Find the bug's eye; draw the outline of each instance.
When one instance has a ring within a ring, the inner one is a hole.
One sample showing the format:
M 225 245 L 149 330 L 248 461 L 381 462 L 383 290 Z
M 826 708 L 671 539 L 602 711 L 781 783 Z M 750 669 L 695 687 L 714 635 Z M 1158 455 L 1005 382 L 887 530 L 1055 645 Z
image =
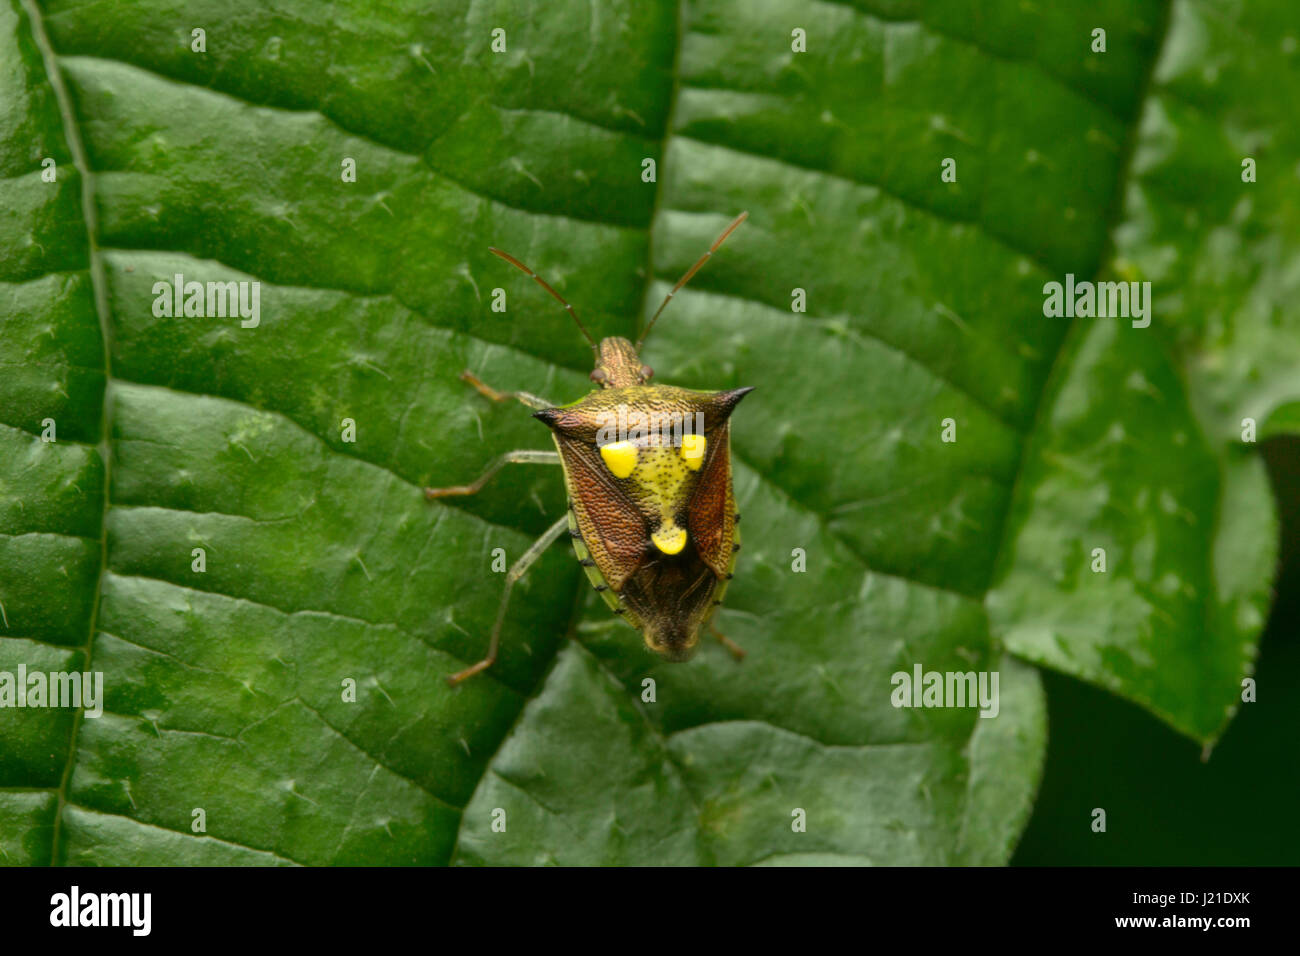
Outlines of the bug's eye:
M 643 365 L 640 370 L 640 374 L 643 380 L 648 380 L 652 378 L 654 374 L 654 370 L 648 365 Z
M 591 372 L 589 377 L 592 381 L 597 383 L 604 382 L 607 377 L 605 371 L 600 368 L 596 368 Z

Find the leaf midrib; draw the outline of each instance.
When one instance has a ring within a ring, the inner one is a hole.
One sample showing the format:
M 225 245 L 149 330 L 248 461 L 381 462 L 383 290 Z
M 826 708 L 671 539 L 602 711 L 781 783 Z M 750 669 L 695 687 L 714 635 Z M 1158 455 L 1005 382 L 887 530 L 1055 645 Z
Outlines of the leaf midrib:
M 111 365 L 111 326 L 103 267 L 97 242 L 98 226 L 94 196 L 93 175 L 56 56 L 44 27 L 43 16 L 34 0 L 20 0 L 30 24 L 33 37 L 58 106 L 65 139 L 80 177 L 82 215 L 87 239 L 88 267 L 101 337 L 105 388 L 101 406 L 99 452 L 103 473 L 99 568 L 89 616 L 86 641 L 80 649 L 84 669 L 90 669 L 107 557 L 107 516 L 111 478 L 110 417 L 112 380 Z M 84 718 L 84 707 L 79 707 L 74 715 L 70 732 L 67 759 L 59 782 L 51 839 L 50 865 L 59 865 L 58 855 L 70 779 L 75 762 L 78 733 Z

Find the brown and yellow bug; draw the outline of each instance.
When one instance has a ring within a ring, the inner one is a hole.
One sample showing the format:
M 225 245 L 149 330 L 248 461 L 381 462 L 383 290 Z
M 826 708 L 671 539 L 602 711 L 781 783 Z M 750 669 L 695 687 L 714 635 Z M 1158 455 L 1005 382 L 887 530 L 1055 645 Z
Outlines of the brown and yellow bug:
M 453 685 L 488 668 L 495 660 L 511 588 L 537 559 L 566 529 L 587 576 L 613 612 L 641 632 L 648 647 L 672 662 L 692 657 L 702 629 L 722 602 L 740 546 L 730 464 L 729 416 L 751 387 L 715 393 L 647 383 L 654 373 L 638 356 L 646 337 L 669 302 L 748 215 L 742 212 L 670 291 L 635 345 L 623 337 L 605 337 L 597 345 L 570 305 L 553 288 L 517 259 L 494 248 L 489 250 L 529 275 L 565 307 L 593 348 L 595 366 L 589 377 L 600 387 L 572 404 L 558 406 L 525 392 L 504 392 L 491 388 L 467 370 L 460 376 L 492 401 L 520 400 L 550 427 L 557 451 L 519 450 L 500 456 L 470 485 L 425 489 L 426 498 L 476 494 L 499 469 L 510 462 L 562 464 L 569 501 L 567 512 L 510 567 L 485 658 L 447 679 Z M 713 632 L 738 658 L 744 653 L 718 632 Z

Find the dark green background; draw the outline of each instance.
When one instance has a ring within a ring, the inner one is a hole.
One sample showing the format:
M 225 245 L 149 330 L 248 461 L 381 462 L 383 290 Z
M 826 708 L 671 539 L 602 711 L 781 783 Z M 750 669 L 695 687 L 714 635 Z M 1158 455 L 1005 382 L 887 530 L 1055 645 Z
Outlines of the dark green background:
M 1274 607 L 1261 645 L 1257 673 L 1258 702 L 1244 706 L 1205 763 L 1198 746 L 1129 702 L 1049 670 L 1043 673 L 1049 708 L 1048 756 L 1038 803 L 1011 863 L 1019 865 L 1295 865 L 1300 857 L 1300 776 L 1296 764 L 1300 725 L 1300 645 L 1295 638 L 1300 620 L 1300 439 L 1273 439 L 1263 445 L 1282 520 L 1282 554 Z M 1092 808 L 1107 810 L 1107 833 L 1091 832 Z

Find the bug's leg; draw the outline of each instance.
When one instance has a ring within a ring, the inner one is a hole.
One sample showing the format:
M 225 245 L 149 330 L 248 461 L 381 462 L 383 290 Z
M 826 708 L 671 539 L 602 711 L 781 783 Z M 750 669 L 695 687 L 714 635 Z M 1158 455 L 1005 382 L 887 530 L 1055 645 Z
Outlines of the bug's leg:
M 713 622 L 711 618 L 707 625 L 708 629 L 731 654 L 738 662 L 743 660 L 747 654 L 745 650 L 721 632 Z
M 508 570 L 504 590 L 500 602 L 496 619 L 491 634 L 487 655 L 477 663 L 446 678 L 452 687 L 491 666 L 496 659 L 500 635 L 511 591 L 514 585 L 551 544 L 568 529 L 568 515 L 566 514 L 548 529 Z
M 559 453 L 554 451 L 524 449 L 505 453 L 493 461 L 479 478 L 467 485 L 453 486 L 438 488 L 424 488 L 424 494 L 428 500 L 449 496 L 472 495 L 477 493 L 501 468 L 510 463 L 560 464 Z
M 469 384 L 481 394 L 495 402 L 499 402 L 514 398 L 530 408 L 539 409 L 553 407 L 553 403 L 527 392 L 521 391 L 502 391 L 495 389 L 488 385 L 472 372 L 467 369 L 460 374 L 460 378 Z

